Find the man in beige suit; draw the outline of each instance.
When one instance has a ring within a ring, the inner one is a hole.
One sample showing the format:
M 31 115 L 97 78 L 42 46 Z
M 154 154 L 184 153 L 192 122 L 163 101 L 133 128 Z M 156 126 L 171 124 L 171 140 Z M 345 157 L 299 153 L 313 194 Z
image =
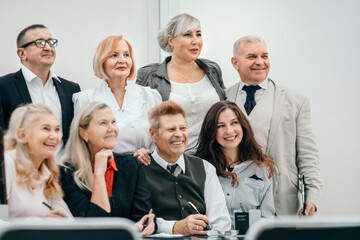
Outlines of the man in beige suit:
M 310 118 L 310 108 L 309 99 L 289 89 L 277 84 L 267 77 L 270 67 L 270 62 L 265 42 L 261 37 L 253 36 L 245 36 L 236 41 L 234 45 L 234 56 L 231 60 L 234 67 L 239 73 L 241 81 L 226 90 L 228 100 L 236 102 L 250 121 L 254 131 L 256 139 L 265 153 L 273 158 L 280 172 L 278 189 L 275 195 L 275 207 L 278 215 L 288 215 L 292 214 L 307 215 L 313 215 L 318 205 L 320 192 L 323 184 L 320 177 L 319 160 L 319 155 L 315 141 Z M 305 212 L 303 212 L 301 199 L 298 184 L 298 173 L 305 178 L 306 203 Z

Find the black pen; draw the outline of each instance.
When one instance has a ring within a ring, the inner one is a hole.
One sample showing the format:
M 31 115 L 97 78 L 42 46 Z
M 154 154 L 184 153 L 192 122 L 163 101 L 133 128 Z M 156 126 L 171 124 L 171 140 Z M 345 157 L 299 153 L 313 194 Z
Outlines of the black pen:
M 51 210 L 53 210 L 51 206 L 45 202 L 43 200 L 42 204 L 49 208 Z
M 148 217 L 145 221 L 143 225 L 143 230 L 147 227 L 150 216 L 152 214 L 153 210 L 154 209 L 150 209 L 149 214 L 148 212 Z
M 197 214 L 201 214 L 200 213 L 194 204 L 190 201 L 188 202 L 190 206 L 194 209 Z M 206 223 L 206 227 L 202 230 L 211 230 L 212 228 L 212 226 L 210 224 Z
M 303 213 L 305 216 L 305 210 L 306 206 L 305 202 L 306 204 L 306 196 L 305 187 L 305 183 L 304 174 L 302 177 L 302 193 L 303 209 Z

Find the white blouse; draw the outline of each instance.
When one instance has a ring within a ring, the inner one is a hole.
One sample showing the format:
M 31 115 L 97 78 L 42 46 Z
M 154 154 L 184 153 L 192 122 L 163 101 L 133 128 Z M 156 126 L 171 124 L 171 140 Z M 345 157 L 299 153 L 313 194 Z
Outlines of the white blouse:
M 16 150 L 5 151 L 4 157 L 5 161 L 5 168 L 7 195 L 9 214 L 9 219 L 15 218 L 22 217 L 20 218 L 29 217 L 45 217 L 49 209 L 42 202 L 49 204 L 54 210 L 60 210 L 66 214 L 67 216 L 71 217 L 72 215 L 62 198 L 58 199 L 49 199 L 45 197 L 43 192 L 47 181 L 50 178 L 51 174 L 46 166 L 43 167 L 41 179 L 43 182 L 40 188 L 31 189 L 25 185 L 21 185 L 17 184 L 16 177 L 16 172 L 14 158 L 15 160 Z
M 112 151 L 119 153 L 132 153 L 140 148 L 153 149 L 154 147 L 149 131 L 149 126 L 147 112 L 154 106 L 162 102 L 160 94 L 155 90 L 149 87 L 145 87 L 135 84 L 134 80 L 128 80 L 125 89 L 125 94 L 122 106 L 122 108 L 120 108 L 111 90 L 106 81 L 103 81 L 98 87 L 79 92 L 73 95 L 74 109 L 75 114 L 83 106 L 94 101 L 106 103 L 109 106 L 116 118 L 119 131 L 116 147 Z
M 214 88 L 211 83 L 208 77 L 205 75 L 203 79 L 198 82 L 192 83 L 178 83 L 171 80 L 171 91 L 169 99 L 181 105 L 185 112 L 187 122 L 189 137 L 188 145 L 187 149 L 191 152 L 195 152 L 196 150 L 191 148 L 194 148 L 197 142 L 198 138 L 205 115 L 212 105 L 220 100 L 219 96 Z

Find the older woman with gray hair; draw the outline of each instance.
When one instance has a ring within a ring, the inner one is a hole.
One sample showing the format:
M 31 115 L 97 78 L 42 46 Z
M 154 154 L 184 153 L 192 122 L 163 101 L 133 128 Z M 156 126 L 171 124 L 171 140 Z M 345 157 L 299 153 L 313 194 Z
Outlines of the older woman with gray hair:
M 124 217 L 135 221 L 137 228 L 141 231 L 143 235 L 149 235 L 156 231 L 154 220 L 154 214 L 147 214 L 151 208 L 150 198 L 150 194 L 147 188 L 145 176 L 140 163 L 131 155 L 114 153 L 112 150 L 117 143 L 118 129 L 115 116 L 112 111 L 105 103 L 93 102 L 80 108 L 75 116 L 71 125 L 71 131 L 69 140 L 65 148 L 65 152 L 62 158 L 61 177 L 61 185 L 64 191 L 64 199 L 75 217 Z M 149 219 L 147 225 L 144 223 Z
M 172 18 L 167 25 L 158 35 L 158 41 L 161 48 L 171 54 L 160 64 L 155 63 L 145 66 L 138 70 L 137 79 L 136 83 L 145 86 L 149 86 L 159 91 L 163 101 L 172 100 L 180 105 L 184 108 L 189 128 L 189 141 L 188 150 L 193 151 L 193 153 L 204 116 L 213 103 L 225 98 L 225 89 L 220 68 L 216 63 L 206 59 L 199 59 L 203 44 L 202 33 L 199 20 L 187 14 L 181 14 Z

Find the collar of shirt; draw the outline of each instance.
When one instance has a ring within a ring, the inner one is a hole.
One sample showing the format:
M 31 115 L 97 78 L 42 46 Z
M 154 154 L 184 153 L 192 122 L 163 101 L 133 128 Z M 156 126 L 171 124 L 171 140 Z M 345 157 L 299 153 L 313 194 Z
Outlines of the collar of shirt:
M 247 160 L 245 161 L 240 163 L 234 166 L 234 169 L 239 169 L 239 170 L 241 169 L 242 170 L 247 168 L 254 163 L 255 165 L 255 162 L 251 160 Z
M 112 160 L 109 161 L 107 166 L 107 170 L 106 171 L 110 170 L 111 169 L 115 171 L 118 171 L 115 161 L 114 157 L 113 156 Z M 94 168 L 95 166 L 93 162 L 91 162 L 92 168 L 94 172 Z
M 184 174 L 185 172 L 185 163 L 183 154 L 180 156 L 178 160 L 174 163 L 168 163 L 167 161 L 160 157 L 157 151 L 157 149 L 156 147 L 152 154 L 153 159 L 163 168 L 166 170 L 168 165 L 168 164 L 172 165 L 176 163 L 177 163 L 179 167 L 180 167 Z
M 31 82 L 33 79 L 38 78 L 39 78 L 39 77 L 26 67 L 23 64 L 21 67 L 22 72 L 24 77 L 27 82 Z M 51 69 L 50 68 L 50 72 L 48 80 L 53 79 L 51 78 L 58 80 L 60 83 L 61 81 Z
M 127 111 L 132 113 L 141 118 L 142 114 L 142 107 L 145 103 L 145 98 L 138 96 L 145 94 L 139 85 L 135 84 L 135 80 L 127 80 L 127 84 L 125 87 L 125 93 L 122 107 L 120 108 L 112 91 L 107 81 L 103 80 L 101 84 L 100 84 L 98 88 L 100 92 L 95 98 L 94 96 L 94 101 L 106 102 L 106 103 L 113 111 L 118 110 L 122 110 Z
M 269 78 L 266 78 L 266 79 L 259 84 L 258 84 L 261 88 L 262 89 L 266 90 L 268 87 Z M 241 91 L 244 85 L 250 86 L 249 85 L 249 84 L 244 83 L 240 78 L 239 91 Z

